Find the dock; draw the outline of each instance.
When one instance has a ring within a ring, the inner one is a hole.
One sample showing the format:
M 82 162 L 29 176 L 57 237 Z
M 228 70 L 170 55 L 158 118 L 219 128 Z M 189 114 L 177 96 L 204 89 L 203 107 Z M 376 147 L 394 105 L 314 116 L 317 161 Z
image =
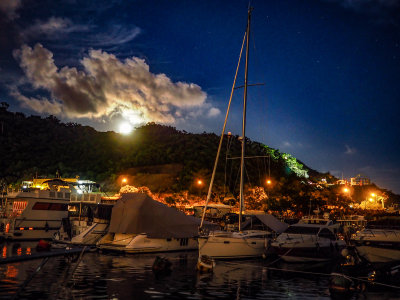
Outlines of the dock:
M 58 249 L 50 251 L 44 251 L 33 253 L 29 255 L 24 255 L 14 256 L 3 258 L 0 259 L 0 264 L 5 264 L 24 261 L 29 260 L 39 259 L 47 257 L 51 257 L 67 255 L 77 254 L 81 253 L 84 248 L 82 247 L 76 247 L 78 248 L 64 249 Z M 90 248 L 86 248 L 85 252 L 90 250 Z

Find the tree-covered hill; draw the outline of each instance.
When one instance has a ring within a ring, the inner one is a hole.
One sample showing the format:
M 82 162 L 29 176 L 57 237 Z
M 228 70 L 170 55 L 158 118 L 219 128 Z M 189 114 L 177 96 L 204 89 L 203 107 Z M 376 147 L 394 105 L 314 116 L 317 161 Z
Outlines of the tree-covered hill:
M 12 184 L 38 176 L 54 177 L 57 173 L 64 177 L 76 177 L 94 180 L 107 186 L 117 188 L 119 184 L 118 180 L 121 175 L 133 176 L 136 185 L 145 185 L 155 192 L 176 192 L 184 190 L 194 193 L 205 193 L 212 170 L 220 137 L 211 133 L 195 134 L 177 130 L 173 127 L 150 123 L 137 129 L 127 137 L 114 132 L 99 132 L 90 127 L 74 123 L 63 123 L 53 116 L 44 118 L 37 116 L 26 116 L 21 113 L 7 111 L 8 105 L 3 102 L 0 107 L 0 179 L 6 184 Z M 245 178 L 247 186 L 263 186 L 270 189 L 270 198 L 295 203 L 304 205 L 311 196 L 324 202 L 337 198 L 337 192 L 318 192 L 316 196 L 315 186 L 322 178 L 326 178 L 328 184 L 338 180 L 329 174 L 322 174 L 309 168 L 292 156 L 246 138 L 246 156 L 253 157 L 246 159 L 246 171 Z M 239 161 L 241 142 L 238 136 L 225 135 L 215 182 L 215 191 L 228 191 L 235 195 L 238 191 L 239 173 Z M 196 185 L 198 178 L 204 182 L 201 187 Z M 266 178 L 271 178 L 271 186 L 266 185 Z
M 4 102 L 0 109 L 0 157 L 0 177 L 9 182 L 14 182 L 24 178 L 30 178 L 36 175 L 49 176 L 55 176 L 56 172 L 65 177 L 78 175 L 82 177 L 100 181 L 112 178 L 132 168 L 168 164 L 176 164 L 181 165 L 174 189 L 188 188 L 193 180 L 193 174 L 211 172 L 217 150 L 219 139 L 217 135 L 208 133 L 196 134 L 179 131 L 172 127 L 150 123 L 136 129 L 130 136 L 123 136 L 114 132 L 98 132 L 91 127 L 73 123 L 63 123 L 53 116 L 42 118 L 38 116 L 27 116 L 18 112 L 14 113 L 7 110 L 7 106 Z M 266 156 L 256 159 L 250 159 L 246 161 L 247 171 L 246 180 L 252 181 L 256 184 L 265 179 L 267 168 L 273 178 L 293 176 L 299 171 L 304 173 L 317 174 L 290 156 L 247 139 L 246 144 L 248 156 Z M 240 141 L 238 136 L 225 136 L 218 172 L 223 172 L 223 176 L 217 176 L 217 181 L 222 181 L 225 173 L 225 159 L 240 156 Z M 237 159 L 229 159 L 227 165 L 229 173 L 236 175 L 239 163 Z

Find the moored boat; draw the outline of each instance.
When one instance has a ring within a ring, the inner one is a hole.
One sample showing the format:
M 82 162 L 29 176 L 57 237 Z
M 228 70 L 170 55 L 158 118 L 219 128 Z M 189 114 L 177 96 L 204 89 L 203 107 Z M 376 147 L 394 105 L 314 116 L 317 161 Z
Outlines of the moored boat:
M 345 241 L 338 238 L 336 234 L 335 234 L 339 225 L 332 222 L 332 221 L 327 220 L 322 224 L 315 224 L 305 223 L 301 221 L 299 223 L 291 225 L 281 234 L 277 238 L 271 245 L 272 251 L 280 256 L 285 262 L 308 262 L 329 261 L 339 256 L 341 251 L 346 245 Z
M 110 226 L 106 235 L 97 243 L 97 247 L 102 250 L 106 250 L 119 251 L 129 253 L 144 253 L 173 251 L 194 250 L 198 247 L 197 241 L 198 227 L 201 220 L 194 217 L 188 216 L 177 210 L 152 199 L 148 195 L 141 193 L 127 193 L 122 196 L 113 207 Z
M 205 236 L 199 236 L 199 256 L 205 255 L 217 259 L 226 259 L 245 258 L 262 257 L 273 238 L 286 229 L 287 225 L 281 222 L 272 215 L 264 214 L 250 216 L 248 220 L 243 223 L 241 231 L 232 232 L 222 231 L 214 231 Z
M 76 178 L 63 179 L 59 178 L 48 178 L 46 179 L 35 179 L 32 181 L 27 181 L 23 182 L 23 188 L 17 191 L 9 191 L 3 199 L 2 203 L 0 223 L 0 228 L 1 236 L 7 239 L 18 240 L 41 239 L 51 239 L 55 233 L 59 230 L 63 219 L 68 216 L 68 206 L 71 196 L 83 192 L 80 188 L 80 180 Z
M 400 262 L 400 215 L 394 216 L 384 216 L 368 222 L 365 228 L 352 237 L 351 241 L 355 246 L 359 255 L 369 262 L 374 264 L 381 263 L 385 263 Z
M 204 221 L 209 201 L 211 197 L 212 189 L 217 167 L 223 140 L 233 94 L 235 88 L 237 75 L 239 69 L 243 47 L 246 41 L 246 59 L 245 68 L 243 108 L 241 146 L 240 167 L 239 210 L 239 222 L 238 226 L 239 232 L 211 232 L 208 234 L 202 234 L 199 238 L 199 256 L 206 255 L 213 258 L 228 259 L 258 257 L 263 256 L 268 243 L 269 235 L 273 232 L 262 230 L 244 230 L 242 223 L 242 213 L 244 209 L 244 185 L 245 163 L 246 131 L 246 110 L 247 100 L 248 78 L 249 46 L 249 40 L 252 8 L 250 6 L 248 11 L 246 31 L 244 36 L 238 64 L 224 123 L 217 152 L 212 175 L 210 182 L 206 201 L 203 213 L 202 221 L 200 228 L 201 230 Z
M 81 194 L 71 196 L 71 200 L 68 211 L 68 218 L 63 219 L 63 223 L 59 231 L 54 236 L 53 241 L 57 243 L 64 243 L 69 244 L 94 246 L 107 232 L 111 217 L 112 207 L 119 198 L 120 197 L 85 197 Z

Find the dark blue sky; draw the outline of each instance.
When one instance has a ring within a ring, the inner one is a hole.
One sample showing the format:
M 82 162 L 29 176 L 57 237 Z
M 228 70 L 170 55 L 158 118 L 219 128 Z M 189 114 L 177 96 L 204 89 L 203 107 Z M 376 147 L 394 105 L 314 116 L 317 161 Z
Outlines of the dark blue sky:
M 11 110 L 40 115 L 53 114 L 65 121 L 73 121 L 94 126 L 97 130 L 117 130 L 121 120 L 128 120 L 134 125 L 148 121 L 162 122 L 192 132 L 210 131 L 220 133 L 246 24 L 248 1 L 74 1 L 2 0 L 0 7 L 0 98 L 8 102 Z M 380 186 L 400 193 L 400 122 L 398 116 L 400 109 L 400 1 L 390 0 L 346 1 L 342 0 L 253 1 L 249 80 L 253 83 L 262 82 L 264 86 L 250 88 L 248 110 L 248 137 L 291 154 L 318 171 L 329 171 L 336 176 L 349 178 L 362 172 Z M 241 98 L 241 94 L 237 94 L 227 129 L 239 135 Z

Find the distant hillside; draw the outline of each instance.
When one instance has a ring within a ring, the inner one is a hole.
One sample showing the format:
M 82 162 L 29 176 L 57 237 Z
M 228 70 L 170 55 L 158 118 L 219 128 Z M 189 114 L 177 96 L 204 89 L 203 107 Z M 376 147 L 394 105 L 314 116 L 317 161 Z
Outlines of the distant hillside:
M 177 164 L 181 166 L 177 175 L 179 179 L 175 184 L 174 188 L 187 188 L 193 180 L 193 175 L 197 172 L 211 172 L 216 154 L 219 139 L 217 135 L 208 133 L 196 134 L 179 131 L 172 127 L 150 123 L 137 129 L 129 136 L 125 136 L 112 132 L 98 132 L 91 127 L 73 123 L 62 123 L 53 116 L 42 118 L 38 116 L 27 116 L 18 112 L 14 113 L 8 111 L 4 104 L 0 109 L 0 140 L 1 146 L 0 177 L 9 182 L 14 182 L 23 178 L 32 178 L 35 174 L 47 176 L 55 175 L 57 171 L 64 177 L 77 175 L 99 181 L 114 178 L 120 174 L 137 167 L 171 164 Z M 295 176 L 296 172 L 303 175 L 308 174 L 314 175 L 318 174 L 289 155 L 267 147 L 261 144 L 246 139 L 247 156 L 262 156 L 271 155 L 270 175 L 276 178 L 291 176 Z M 268 157 L 254 159 L 249 159 L 246 163 L 249 180 L 259 181 L 262 172 L 264 178 L 267 169 Z M 240 155 L 240 142 L 237 135 L 229 138 L 230 146 L 228 157 L 235 157 Z M 222 151 L 219 172 L 224 172 L 228 137 L 225 137 L 224 145 Z M 238 164 L 237 160 L 231 159 L 228 164 L 230 173 L 236 173 Z
M 110 189 L 117 189 L 121 175 L 128 176 L 134 185 L 145 185 L 155 192 L 177 192 L 183 190 L 188 190 L 193 193 L 205 193 L 212 170 L 220 137 L 211 133 L 194 134 L 177 130 L 173 127 L 150 123 L 136 129 L 130 136 L 123 136 L 114 132 L 98 132 L 91 127 L 73 123 L 63 123 L 53 116 L 42 118 L 38 116 L 27 116 L 18 112 L 8 112 L 6 102 L 0 106 L 0 179 L 6 184 L 20 182 L 25 179 L 30 179 L 37 175 L 49 177 L 54 177 L 57 172 L 63 177 L 78 177 L 86 179 L 91 179 L 104 184 Z M 290 155 L 268 147 L 260 143 L 246 139 L 246 156 L 253 157 L 246 160 L 246 173 L 245 178 L 247 185 L 267 187 L 265 183 L 269 172 L 272 183 L 271 195 L 278 199 L 284 198 L 293 201 L 307 202 L 314 191 L 310 184 L 324 178 L 329 182 L 335 182 L 336 178 L 329 174 L 323 174 L 311 169 Z M 216 180 L 216 191 L 222 191 L 226 182 L 225 190 L 234 194 L 238 192 L 239 167 L 240 145 L 239 137 L 225 135 Z M 202 179 L 203 183 L 201 186 L 196 185 L 196 179 Z

